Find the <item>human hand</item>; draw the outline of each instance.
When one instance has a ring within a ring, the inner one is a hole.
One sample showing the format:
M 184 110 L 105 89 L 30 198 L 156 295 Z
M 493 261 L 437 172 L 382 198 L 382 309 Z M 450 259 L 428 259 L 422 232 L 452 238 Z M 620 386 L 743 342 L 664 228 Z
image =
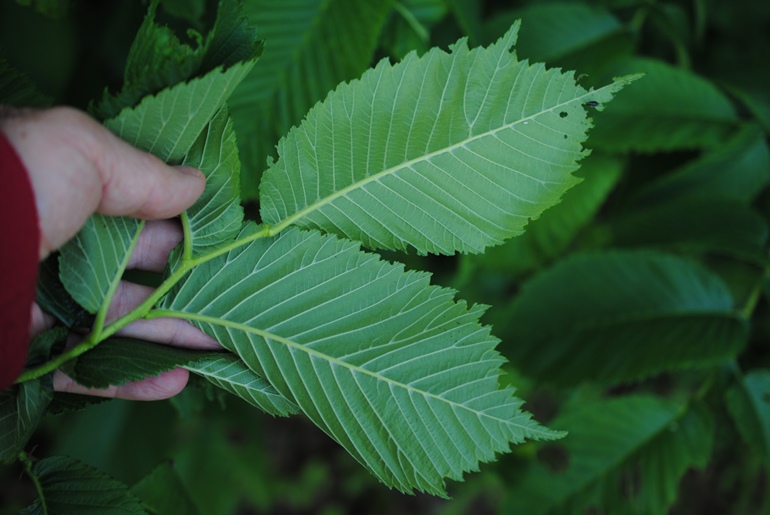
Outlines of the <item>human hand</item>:
M 155 157 L 126 144 L 84 113 L 70 108 L 61 107 L 43 110 L 17 110 L 0 118 L 0 127 L 16 150 L 27 170 L 34 191 L 41 233 L 40 261 L 73 237 L 94 212 L 116 216 L 122 215 L 149 220 L 137 242 L 127 267 L 159 272 L 164 269 L 169 253 L 182 239 L 181 227 L 173 220 L 168 220 L 191 206 L 203 192 L 206 180 L 200 171 L 183 167 L 170 167 Z M 108 389 L 87 389 L 57 370 L 54 377 L 54 389 L 58 391 L 141 400 L 153 400 L 171 397 L 184 389 L 189 373 L 183 369 L 176 369 L 151 378 Z M 218 343 L 185 321 L 176 319 L 137 320 L 116 334 L 189 348 L 208 349 L 220 348 Z M 150 288 L 122 281 L 107 314 L 107 324 L 132 310 L 153 292 Z M 54 320 L 35 303 L 32 308 L 31 337 L 52 326 Z

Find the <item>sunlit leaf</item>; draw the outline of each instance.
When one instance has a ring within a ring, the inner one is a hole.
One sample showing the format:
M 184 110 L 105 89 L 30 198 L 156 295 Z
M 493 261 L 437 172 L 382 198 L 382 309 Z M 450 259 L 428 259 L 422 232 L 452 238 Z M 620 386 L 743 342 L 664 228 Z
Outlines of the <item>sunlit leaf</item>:
M 575 84 L 573 75 L 518 61 L 512 51 L 518 24 L 490 48 L 469 50 L 462 39 L 449 54 L 436 48 L 420 58 L 413 54 L 394 66 L 384 60 L 357 81 L 341 85 L 278 145 L 279 160 L 266 171 L 261 184 L 261 214 L 264 222 L 279 228 L 291 224 L 318 229 L 363 242 L 369 248 L 404 250 L 413 247 L 421 253 L 479 252 L 523 231 L 525 224 L 559 201 L 564 192 L 579 181 L 572 175 L 585 153 L 582 144 L 591 125 L 582 104 L 594 101 L 600 109 L 631 77 L 592 92 Z
M 502 357 L 494 350 L 497 340 L 477 321 L 484 308 L 453 301 L 453 291 L 429 285 L 427 274 L 404 271 L 403 266 L 382 262 L 378 256 L 361 252 L 356 243 L 292 228 L 276 238 L 259 239 L 197 267 L 165 300 L 156 315 L 187 318 L 239 356 L 249 367 L 265 379 L 386 484 L 405 491 L 420 490 L 443 495 L 443 478 L 461 478 L 464 471 L 476 470 L 480 462 L 493 460 L 495 454 L 527 439 L 550 439 L 560 436 L 532 421 L 510 389 L 498 387 Z M 254 234 L 255 228 L 247 226 L 241 238 Z

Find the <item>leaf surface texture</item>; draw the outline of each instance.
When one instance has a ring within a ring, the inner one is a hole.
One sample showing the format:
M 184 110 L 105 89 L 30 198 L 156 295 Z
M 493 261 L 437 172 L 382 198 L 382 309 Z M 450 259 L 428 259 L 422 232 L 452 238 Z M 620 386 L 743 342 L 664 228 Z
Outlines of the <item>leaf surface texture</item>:
M 517 25 L 493 46 L 470 50 L 462 39 L 448 54 L 436 48 L 421 58 L 412 53 L 395 66 L 383 61 L 358 80 L 340 86 L 309 113 L 301 125 L 278 143 L 279 160 L 265 172 L 260 191 L 262 221 L 281 228 L 289 224 L 318 229 L 363 242 L 366 247 L 396 250 L 416 249 L 421 253 L 452 254 L 456 252 L 479 252 L 523 231 L 525 225 L 559 200 L 564 192 L 579 181 L 572 174 L 584 153 L 582 145 L 590 125 L 583 102 L 607 103 L 629 78 L 592 92 L 577 86 L 572 75 L 519 61 L 510 50 L 516 39 Z
M 277 237 L 257 240 L 197 267 L 164 301 L 157 315 L 187 318 L 239 356 L 253 370 L 269 382 L 386 484 L 407 492 L 416 489 L 443 495 L 443 478 L 461 478 L 464 471 L 476 470 L 479 462 L 492 460 L 497 452 L 506 451 L 512 442 L 559 437 L 557 433 L 538 426 L 520 407 L 522 402 L 513 396 L 513 390 L 497 386 L 502 358 L 495 350 L 496 340 L 478 320 L 484 308 L 453 301 L 453 291 L 429 285 L 428 274 L 403 271 L 403 266 L 384 262 L 376 255 L 360 252 L 357 243 L 291 228 Z M 257 228 L 248 225 L 239 239 L 254 233 Z

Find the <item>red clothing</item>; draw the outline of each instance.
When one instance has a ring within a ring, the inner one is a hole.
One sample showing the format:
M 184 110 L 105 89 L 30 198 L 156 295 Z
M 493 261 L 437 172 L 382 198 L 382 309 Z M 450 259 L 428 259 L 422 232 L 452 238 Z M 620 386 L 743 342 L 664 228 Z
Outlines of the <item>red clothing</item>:
M 40 230 L 33 189 L 25 167 L 18 155 L 4 134 L 0 132 L 0 217 L 3 222 L 2 248 L 0 248 L 0 392 L 12 385 L 22 370 L 28 354 L 32 305 L 35 297 L 40 241 Z

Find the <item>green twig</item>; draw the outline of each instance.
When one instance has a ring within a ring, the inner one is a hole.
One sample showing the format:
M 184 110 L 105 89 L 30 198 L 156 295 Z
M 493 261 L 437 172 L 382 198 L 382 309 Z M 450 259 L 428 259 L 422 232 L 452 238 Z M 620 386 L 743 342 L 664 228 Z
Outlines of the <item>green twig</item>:
M 161 298 L 192 269 L 208 261 L 260 238 L 271 236 L 279 231 L 263 226 L 261 230 L 233 242 L 196 259 L 182 260 L 180 265 L 150 296 L 134 309 L 98 331 L 94 331 L 76 345 L 38 367 L 27 370 L 20 375 L 15 382 L 20 383 L 32 380 L 54 371 L 65 363 L 81 355 L 91 349 L 129 324 L 141 318 L 145 318 L 150 311 Z M 185 233 L 185 241 L 192 238 L 191 234 Z M 114 289 L 110 289 L 110 298 L 114 293 Z
M 33 472 L 33 462 L 25 452 L 21 451 L 18 456 L 24 467 L 26 474 L 29 476 L 33 483 L 42 507 L 44 514 L 48 514 L 48 511 L 42 486 L 37 475 Z

